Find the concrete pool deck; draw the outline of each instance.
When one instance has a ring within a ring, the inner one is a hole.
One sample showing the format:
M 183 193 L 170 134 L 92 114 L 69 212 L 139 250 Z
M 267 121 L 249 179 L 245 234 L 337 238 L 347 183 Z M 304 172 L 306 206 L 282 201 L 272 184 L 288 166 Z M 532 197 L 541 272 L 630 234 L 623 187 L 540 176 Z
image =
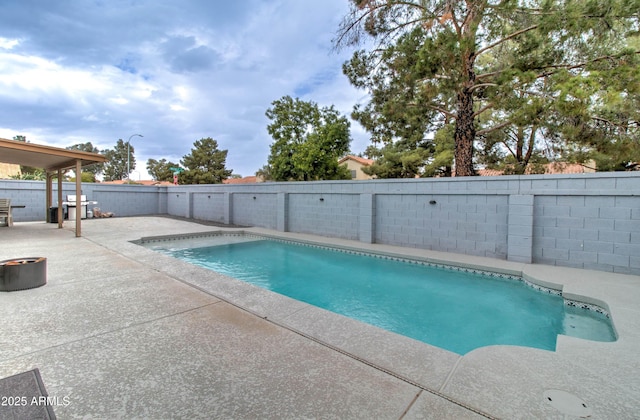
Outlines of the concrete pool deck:
M 523 272 L 526 277 L 544 284 L 562 284 L 565 296 L 587 296 L 587 302 L 604 304 L 610 311 L 619 339 L 612 343 L 599 343 L 560 335 L 556 352 L 509 346 L 484 347 L 462 356 L 357 322 L 151 251 L 129 241 L 151 236 L 230 230 L 160 216 L 83 220 L 83 238 L 74 238 L 72 230 L 41 222 L 17 223 L 12 228 L 0 228 L 0 259 L 42 256 L 48 259 L 48 284 L 38 289 L 0 294 L 0 379 L 38 367 L 49 395 L 61 401 L 53 408 L 59 418 L 377 418 L 385 419 L 538 418 L 566 418 L 545 396 L 547 390 L 563 390 L 584 401 L 593 418 L 637 418 L 640 406 L 640 277 L 538 265 L 530 265 L 473 257 L 255 229 L 244 230 L 304 240 L 486 267 L 491 266 L 506 272 Z

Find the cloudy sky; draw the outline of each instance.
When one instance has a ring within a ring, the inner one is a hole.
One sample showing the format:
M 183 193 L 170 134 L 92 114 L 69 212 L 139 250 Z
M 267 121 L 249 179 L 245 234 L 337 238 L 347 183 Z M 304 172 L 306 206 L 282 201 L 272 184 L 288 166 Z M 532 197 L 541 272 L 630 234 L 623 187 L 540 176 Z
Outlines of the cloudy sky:
M 24 134 L 31 143 L 64 147 L 89 141 L 101 149 L 113 148 L 119 138 L 126 142 L 132 134 L 144 135 L 130 139 L 138 163 L 131 179 L 147 178 L 146 161 L 151 158 L 177 162 L 190 151 L 195 141 L 206 136 L 217 139 L 220 149 L 228 149 L 227 167 L 244 176 L 252 175 L 267 162 L 271 140 L 266 130 L 268 123 L 265 112 L 273 101 L 286 95 L 316 102 L 322 106 L 334 105 L 343 115 L 349 115 L 353 105 L 364 98 L 364 93 L 352 88 L 340 68 L 353 51 L 332 52 L 332 41 L 340 21 L 348 11 L 348 0 L 55 0 L 5 0 L 0 3 L 0 137 L 9 138 Z M 358 124 L 352 121 L 352 152 L 362 152 L 368 144 L 367 136 Z

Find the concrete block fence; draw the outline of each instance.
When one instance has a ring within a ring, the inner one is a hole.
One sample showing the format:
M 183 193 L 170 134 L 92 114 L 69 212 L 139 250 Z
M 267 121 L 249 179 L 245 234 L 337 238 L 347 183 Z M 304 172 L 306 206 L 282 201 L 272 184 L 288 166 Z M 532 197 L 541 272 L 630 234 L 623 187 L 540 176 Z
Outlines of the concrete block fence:
M 350 239 L 370 243 L 379 243 L 490 257 L 528 263 L 540 263 L 640 275 L 640 173 L 596 173 L 575 175 L 545 175 L 397 180 L 335 181 L 230 185 L 193 185 L 162 187 L 121 185 L 83 184 L 83 194 L 98 202 L 101 209 L 123 216 L 165 214 L 201 220 Z M 45 220 L 44 183 L 29 181 L 0 181 L 0 197 L 8 197 L 18 204 L 25 204 L 27 208 L 14 210 L 14 221 Z M 63 194 L 74 194 L 75 184 L 65 183 Z
M 89 207 L 99 207 L 104 211 L 114 212 L 117 216 L 131 216 L 155 214 L 167 214 L 166 188 L 138 186 L 133 185 L 129 186 L 82 183 L 82 194 L 87 196 L 87 200 L 99 202 Z M 0 180 L 0 197 L 11 199 L 12 204 L 22 205 L 26 207 L 13 210 L 14 221 L 45 221 L 47 216 L 45 181 L 26 181 Z M 64 182 L 62 196 L 64 201 L 67 195 L 75 195 L 75 183 Z M 57 182 L 53 182 L 53 206 L 57 206 Z

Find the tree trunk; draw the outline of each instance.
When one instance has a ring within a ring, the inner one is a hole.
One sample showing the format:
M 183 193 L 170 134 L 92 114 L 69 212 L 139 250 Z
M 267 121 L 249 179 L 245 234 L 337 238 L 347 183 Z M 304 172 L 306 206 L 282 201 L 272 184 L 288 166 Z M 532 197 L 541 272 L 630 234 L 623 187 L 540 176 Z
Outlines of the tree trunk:
M 474 67 L 476 55 L 477 30 L 487 4 L 487 0 L 465 0 L 468 12 L 461 26 L 460 38 L 461 56 L 461 75 L 462 85 L 457 94 L 457 114 L 454 138 L 455 142 L 454 158 L 455 168 L 455 176 L 471 176 L 476 175 L 473 165 L 473 155 L 476 132 L 474 113 L 474 89 L 476 78 Z
M 454 137 L 455 141 L 454 161 L 455 163 L 455 176 L 471 176 L 475 175 L 473 164 L 473 142 L 476 132 L 473 113 L 473 98 L 471 93 L 466 88 L 458 94 L 458 113 L 456 121 L 455 133 Z
M 474 52 L 470 51 L 463 56 L 464 76 L 466 80 L 457 95 L 457 114 L 454 138 L 455 142 L 454 158 L 455 168 L 455 176 L 471 176 L 475 175 L 473 164 L 473 144 L 476 134 L 476 130 L 474 120 L 474 110 L 473 87 L 475 83 L 474 61 L 475 59 Z

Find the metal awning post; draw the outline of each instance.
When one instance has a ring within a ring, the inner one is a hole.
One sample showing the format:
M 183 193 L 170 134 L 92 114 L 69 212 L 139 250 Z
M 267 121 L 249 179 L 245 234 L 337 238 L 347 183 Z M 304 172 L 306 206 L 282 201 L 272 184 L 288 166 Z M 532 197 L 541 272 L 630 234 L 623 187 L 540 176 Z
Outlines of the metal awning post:
M 58 172 L 58 180 L 57 178 L 58 184 L 58 188 L 57 193 L 58 199 L 57 210 L 58 228 L 62 229 L 63 225 L 63 219 L 64 217 L 62 205 L 62 170 L 58 168 L 57 174 Z
M 81 235 L 82 204 L 81 195 L 82 195 L 81 184 L 81 173 L 82 163 L 79 158 L 76 162 L 75 173 L 76 171 L 76 233 L 75 237 L 80 237 Z
M 52 172 L 46 171 L 46 201 L 45 206 L 46 204 L 45 213 L 46 215 L 45 219 L 47 223 L 54 222 L 49 218 L 51 218 L 50 209 L 52 205 L 52 176 L 53 178 Z

